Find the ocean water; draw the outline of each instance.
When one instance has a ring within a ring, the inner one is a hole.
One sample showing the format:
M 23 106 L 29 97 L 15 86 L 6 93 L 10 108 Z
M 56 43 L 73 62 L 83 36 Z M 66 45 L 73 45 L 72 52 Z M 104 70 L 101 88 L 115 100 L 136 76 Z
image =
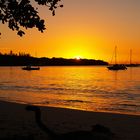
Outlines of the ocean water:
M 20 68 L 22 67 L 0 67 L 0 100 L 3 101 L 32 104 L 47 106 L 59 107 L 76 109 L 81 110 L 93 111 L 100 112 L 109 112 L 127 114 L 131 114 L 140 115 L 140 67 L 135 67 L 120 71 L 109 71 L 106 67 L 102 66 L 60 66 L 55 66 L 51 67 L 41 67 L 41 70 L 37 71 L 25 71 Z

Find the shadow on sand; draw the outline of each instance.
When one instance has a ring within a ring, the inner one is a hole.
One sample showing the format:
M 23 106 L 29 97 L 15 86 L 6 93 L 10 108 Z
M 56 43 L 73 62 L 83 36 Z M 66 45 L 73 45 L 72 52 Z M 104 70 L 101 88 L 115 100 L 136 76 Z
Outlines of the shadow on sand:
M 78 130 L 80 131 L 74 131 L 62 134 L 58 134 L 54 132 L 54 131 L 50 129 L 42 122 L 41 117 L 41 111 L 39 107 L 35 106 L 30 106 L 30 105 L 26 107 L 26 110 L 29 111 L 33 111 L 35 113 L 35 117 L 36 123 L 40 129 L 46 133 L 49 137 L 49 140 L 112 140 L 114 139 L 114 135 L 110 130 L 110 129 L 104 126 L 99 124 L 93 125 L 90 131 Z

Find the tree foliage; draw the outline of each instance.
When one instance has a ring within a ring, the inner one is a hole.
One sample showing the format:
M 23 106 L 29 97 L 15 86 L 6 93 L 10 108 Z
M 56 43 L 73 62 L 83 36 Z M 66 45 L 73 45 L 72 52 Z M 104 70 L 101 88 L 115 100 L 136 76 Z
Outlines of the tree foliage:
M 17 34 L 20 36 L 22 36 L 26 33 L 22 30 L 25 28 L 26 29 L 35 27 L 36 28 L 41 32 L 42 32 L 46 29 L 45 26 L 44 19 L 40 19 L 42 18 L 39 16 L 38 10 L 36 7 L 35 8 L 31 2 L 32 1 L 36 2 L 38 6 L 39 5 L 47 6 L 52 13 L 53 17 L 55 14 L 55 9 L 58 7 L 62 7 L 64 6 L 59 4 L 61 0 L 0 0 L 0 23 L 4 24 L 7 23 L 8 27 L 14 31 L 17 31 Z

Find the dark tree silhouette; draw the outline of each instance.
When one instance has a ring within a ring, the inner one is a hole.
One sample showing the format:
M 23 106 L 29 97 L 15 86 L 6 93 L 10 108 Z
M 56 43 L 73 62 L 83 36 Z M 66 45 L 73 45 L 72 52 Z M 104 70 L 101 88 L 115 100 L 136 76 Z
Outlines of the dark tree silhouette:
M 36 28 L 40 31 L 42 32 L 46 29 L 45 27 L 44 20 L 40 18 L 38 11 L 38 8 L 33 6 L 34 5 L 30 2 L 32 1 L 36 2 L 38 6 L 39 5 L 47 6 L 52 13 L 53 17 L 55 14 L 55 9 L 58 7 L 62 7 L 64 6 L 59 4 L 61 0 L 0 0 L 0 23 L 6 24 L 7 23 L 9 28 L 16 31 L 19 36 L 23 36 L 25 33 L 23 30 L 25 27 L 26 29 L 35 27 Z M 1 32 L 0 34 L 1 36 Z

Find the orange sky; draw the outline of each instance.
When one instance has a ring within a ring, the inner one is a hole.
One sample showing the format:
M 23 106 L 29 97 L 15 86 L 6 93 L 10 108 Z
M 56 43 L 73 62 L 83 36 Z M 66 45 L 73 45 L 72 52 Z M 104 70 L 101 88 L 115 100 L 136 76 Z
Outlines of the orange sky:
M 52 17 L 50 11 L 46 8 L 40 8 L 40 15 L 46 19 L 46 24 L 47 30 L 43 34 L 39 32 L 35 29 L 27 30 L 25 36 L 21 38 L 14 32 L 8 29 L 6 25 L 0 25 L 0 30 L 2 34 L 0 41 L 0 52 L 6 52 L 12 50 L 15 52 L 26 52 L 35 55 L 37 51 L 37 56 L 39 57 L 43 56 L 48 57 L 56 57 L 73 58 L 77 56 L 84 58 L 102 59 L 110 62 L 112 57 L 115 45 L 119 46 L 118 47 L 118 61 L 124 62 L 129 61 L 129 53 L 131 48 L 133 52 L 133 62 L 140 62 L 139 58 L 140 50 L 140 0 L 63 0 L 64 8 L 60 8 L 56 10 L 56 16 Z

